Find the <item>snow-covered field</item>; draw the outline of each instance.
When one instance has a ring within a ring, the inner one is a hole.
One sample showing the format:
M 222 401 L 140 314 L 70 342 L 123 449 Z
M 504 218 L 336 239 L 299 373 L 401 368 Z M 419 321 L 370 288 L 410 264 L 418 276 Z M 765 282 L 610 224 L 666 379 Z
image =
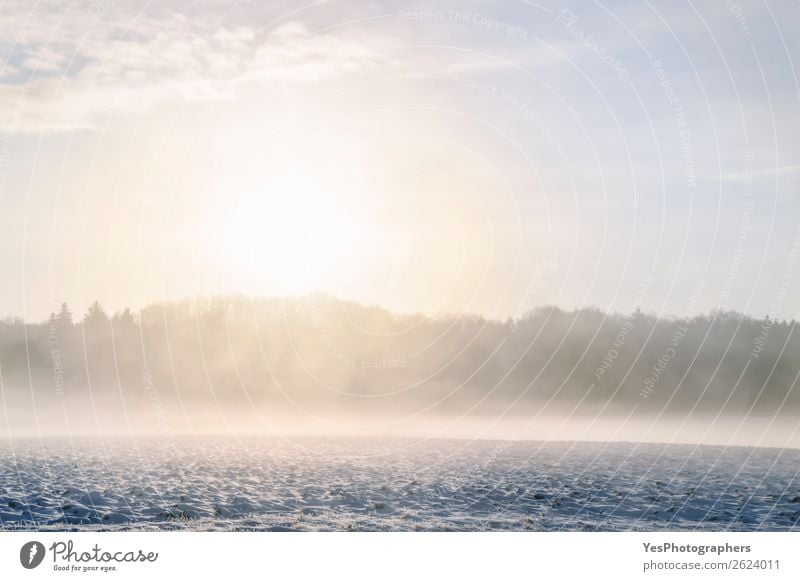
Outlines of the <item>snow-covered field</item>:
M 790 530 L 800 523 L 800 451 L 794 450 L 647 444 L 559 443 L 449 440 L 292 440 L 206 438 L 165 443 L 152 440 L 16 440 L 0 443 L 0 528 L 62 530 L 582 530 Z

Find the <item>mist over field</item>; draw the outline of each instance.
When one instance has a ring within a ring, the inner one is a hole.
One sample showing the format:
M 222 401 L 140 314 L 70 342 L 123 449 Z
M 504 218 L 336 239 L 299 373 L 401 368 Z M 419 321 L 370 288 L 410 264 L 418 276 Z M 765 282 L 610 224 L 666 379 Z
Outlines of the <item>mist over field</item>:
M 7 319 L 0 324 L 0 361 L 3 385 L 3 428 L 14 434 L 149 433 L 172 435 L 188 432 L 396 435 L 729 442 L 780 445 L 795 442 L 800 395 L 795 385 L 800 367 L 800 343 L 794 321 L 758 320 L 722 310 L 689 318 L 660 318 L 644 313 L 610 314 L 594 309 L 566 311 L 550 306 L 536 308 L 520 318 L 501 321 L 466 315 L 441 316 L 395 315 L 383 309 L 318 294 L 292 299 L 221 297 L 154 304 L 134 314 L 127 310 L 109 316 L 97 303 L 81 318 L 66 307 L 40 324 Z

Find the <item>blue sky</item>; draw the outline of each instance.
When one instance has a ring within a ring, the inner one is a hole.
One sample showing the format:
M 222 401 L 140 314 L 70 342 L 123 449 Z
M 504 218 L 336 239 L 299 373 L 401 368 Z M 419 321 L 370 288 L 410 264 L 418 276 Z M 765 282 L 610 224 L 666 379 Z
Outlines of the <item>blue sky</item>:
M 290 2 L 134 2 L 105 0 L 68 3 L 6 2 L 0 20 L 0 248 L 0 312 L 41 319 L 63 299 L 80 310 L 97 298 L 111 309 L 197 294 L 297 294 L 320 290 L 405 311 L 446 312 L 464 310 L 495 316 L 517 315 L 539 304 L 685 314 L 721 307 L 760 316 L 795 317 L 800 304 L 795 264 L 800 227 L 797 58 L 800 5 L 792 2 L 320 2 L 303 6 Z

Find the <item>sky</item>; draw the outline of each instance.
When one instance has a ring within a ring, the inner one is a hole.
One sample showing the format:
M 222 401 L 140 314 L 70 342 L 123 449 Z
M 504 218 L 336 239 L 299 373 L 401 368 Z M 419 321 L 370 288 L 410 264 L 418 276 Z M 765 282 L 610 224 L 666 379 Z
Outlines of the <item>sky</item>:
M 643 2 L 548 1 L 368 2 L 141 2 L 93 0 L 68 2 L 3 1 L 0 16 L 0 313 L 41 321 L 64 300 L 79 314 L 97 299 L 110 311 L 189 296 L 228 294 L 283 296 L 319 291 L 404 312 L 466 313 L 515 318 L 542 304 L 688 316 L 722 307 L 761 317 L 794 318 L 800 308 L 800 195 L 800 129 L 798 72 L 800 3 L 775 1 Z

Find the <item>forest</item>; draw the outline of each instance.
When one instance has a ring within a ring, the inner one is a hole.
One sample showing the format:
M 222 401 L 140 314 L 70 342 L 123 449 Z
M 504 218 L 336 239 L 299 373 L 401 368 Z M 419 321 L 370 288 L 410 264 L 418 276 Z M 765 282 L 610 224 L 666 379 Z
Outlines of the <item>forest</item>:
M 796 413 L 800 408 L 797 379 L 800 368 L 800 339 L 794 334 L 795 321 L 750 318 L 735 312 L 717 311 L 689 318 L 659 317 L 639 311 L 627 314 L 605 313 L 596 309 L 563 310 L 553 306 L 537 307 L 522 317 L 501 321 L 475 316 L 395 315 L 382 308 L 343 301 L 322 294 L 290 299 L 235 297 L 196 298 L 150 305 L 135 313 L 128 309 L 109 315 L 98 302 L 79 317 L 65 304 L 45 321 L 33 323 L 7 317 L 0 324 L 0 374 L 4 397 L 30 396 L 37 408 L 68 398 L 90 397 L 94 403 L 135 409 L 152 401 L 255 406 L 279 410 L 307 402 L 351 410 L 428 409 L 443 413 L 528 413 L 543 406 L 573 410 L 613 409 L 684 413 L 688 411 L 740 414 Z

